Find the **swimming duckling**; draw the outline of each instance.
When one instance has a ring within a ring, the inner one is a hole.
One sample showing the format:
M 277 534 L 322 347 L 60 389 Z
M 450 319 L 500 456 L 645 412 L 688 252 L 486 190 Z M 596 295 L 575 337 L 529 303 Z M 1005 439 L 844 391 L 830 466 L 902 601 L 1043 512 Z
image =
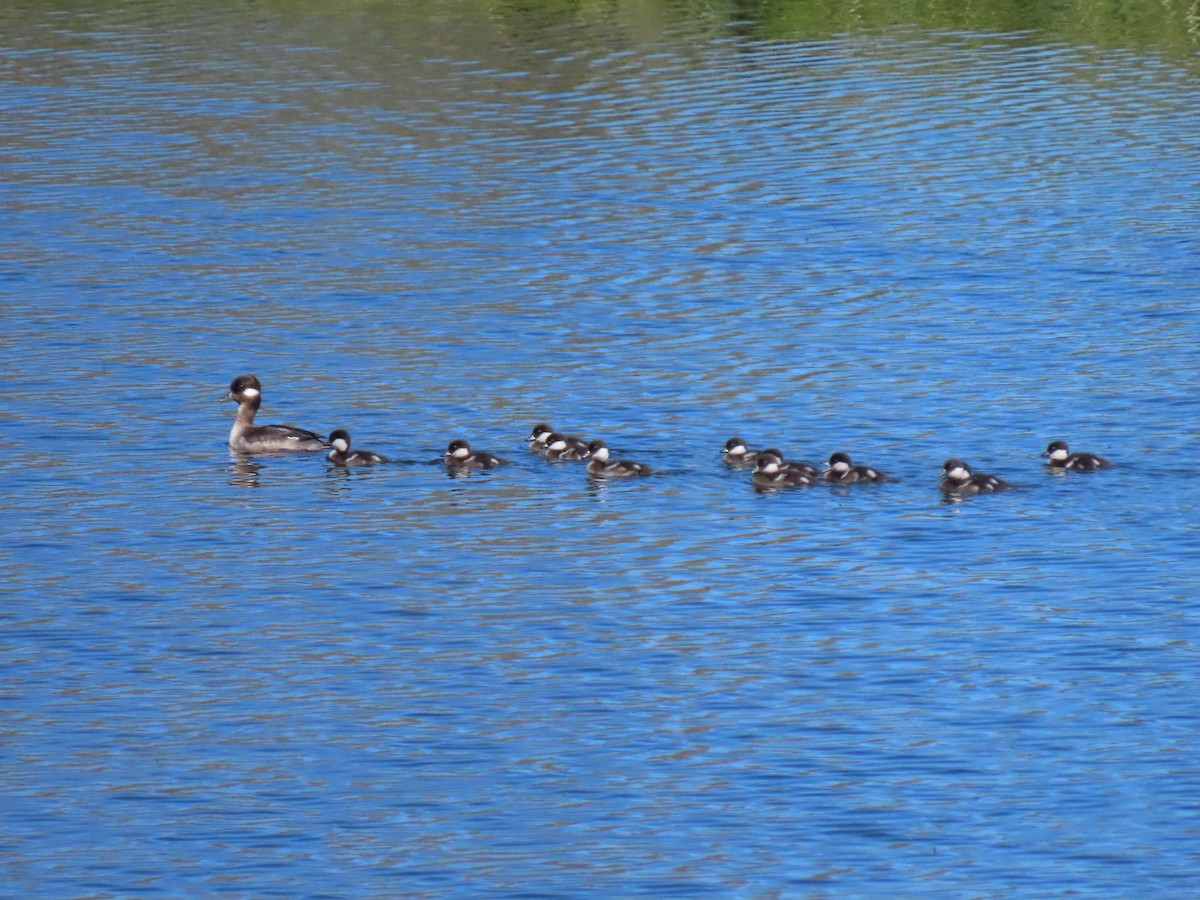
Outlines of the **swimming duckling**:
M 593 440 L 587 447 L 587 457 L 589 461 L 587 468 L 589 475 L 604 477 L 621 477 L 651 475 L 653 471 L 649 466 L 640 463 L 624 460 L 610 461 L 610 451 L 603 440 Z
M 529 449 L 534 452 L 540 454 L 544 454 L 549 436 L 553 433 L 552 427 L 545 423 L 537 423 L 531 430 L 531 432 L 526 439 L 529 444 Z
M 554 431 L 548 436 L 543 456 L 549 460 L 562 460 L 575 461 L 587 458 L 589 446 L 580 439 L 563 435 Z
M 883 482 L 891 480 L 886 474 L 872 467 L 861 465 L 854 465 L 849 455 L 843 452 L 836 452 L 830 456 L 827 469 L 824 474 L 826 480 L 835 484 L 846 484 Z
M 949 459 L 943 465 L 940 486 L 942 493 L 948 497 L 960 497 L 986 493 L 990 493 L 1012 489 L 1012 485 L 993 475 L 985 473 L 973 473 L 969 465 L 958 459 Z
M 387 462 L 385 457 L 367 450 L 350 450 L 351 441 L 349 433 L 343 429 L 337 429 L 330 433 L 329 440 L 332 447 L 327 458 L 333 465 L 348 466 L 361 466 L 372 465 Z
M 768 448 L 758 452 L 760 456 L 773 456 L 780 462 L 781 469 L 796 473 L 814 481 L 824 477 L 821 469 L 805 461 L 785 459 L 783 453 L 778 448 Z
M 490 469 L 507 463 L 507 461 L 491 454 L 480 451 L 472 451 L 467 441 L 459 439 L 455 439 L 450 442 L 443 456 L 445 464 L 449 467 L 459 469 Z
M 1053 441 L 1048 446 L 1043 455 L 1048 457 L 1046 466 L 1053 470 L 1063 470 L 1094 471 L 1101 468 L 1113 467 L 1113 463 L 1101 457 L 1090 453 L 1082 452 L 1070 453 L 1067 442 L 1062 441 Z
M 797 468 L 789 468 L 778 454 L 770 450 L 759 451 L 754 471 L 751 477 L 751 482 L 756 488 L 766 490 L 797 486 L 806 486 L 816 484 L 820 473 L 808 474 Z
M 733 437 L 726 441 L 722 450 L 723 460 L 727 465 L 740 467 L 747 466 L 754 466 L 757 462 L 759 453 L 748 449 L 744 441 L 739 437 Z

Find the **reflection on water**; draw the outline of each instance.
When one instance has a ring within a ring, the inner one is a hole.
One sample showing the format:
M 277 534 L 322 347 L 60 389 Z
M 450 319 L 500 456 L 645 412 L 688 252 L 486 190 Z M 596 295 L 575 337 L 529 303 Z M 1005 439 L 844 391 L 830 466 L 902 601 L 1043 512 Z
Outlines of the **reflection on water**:
M 232 461 L 229 467 L 231 485 L 243 487 L 259 487 L 259 477 L 262 465 L 253 461 L 252 458 L 230 452 Z
M 165 3 L 51 10 L 29 1 L 0 10 L 8 53 L 0 70 L 6 213 L 0 220 L 0 290 L 5 310 L 5 605 L 0 746 L 6 757 L 0 879 L 16 895 L 169 894 L 492 895 L 869 896 L 919 883 L 948 896 L 1195 894 L 1196 755 L 1197 509 L 1186 466 L 1195 455 L 1193 336 L 1197 331 L 1195 29 L 1180 5 L 1079 2 L 1042 7 L 852 4 L 476 4 L 221 8 Z M 210 398 L 244 370 L 258 374 L 279 417 L 350 433 L 394 462 L 350 471 L 317 455 L 229 456 L 229 413 Z M 812 460 L 841 449 L 895 476 L 892 484 L 763 492 L 716 453 L 730 433 Z M 529 423 L 545 420 L 654 467 L 653 478 L 605 480 L 526 451 Z M 943 504 L 938 468 L 956 454 L 1022 487 L 1008 494 Z M 1052 477 L 1038 453 L 1062 437 L 1121 463 L 1096 476 Z M 495 471 L 448 470 L 439 454 L 459 434 L 511 461 Z

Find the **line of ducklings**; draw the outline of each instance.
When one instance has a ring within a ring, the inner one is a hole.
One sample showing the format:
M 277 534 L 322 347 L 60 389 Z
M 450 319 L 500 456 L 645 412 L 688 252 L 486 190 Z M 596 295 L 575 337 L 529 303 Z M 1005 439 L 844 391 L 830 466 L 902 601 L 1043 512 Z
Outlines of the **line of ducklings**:
M 843 485 L 879 483 L 894 480 L 876 467 L 855 464 L 848 454 L 839 451 L 831 455 L 825 468 L 821 469 L 807 462 L 786 459 L 778 449 L 750 450 L 741 438 L 733 437 L 724 444 L 723 453 L 724 462 L 729 466 L 752 468 L 751 482 L 758 488 L 768 490 L 824 484 Z M 939 488 L 946 497 L 956 498 L 1010 490 L 1015 486 L 990 473 L 975 472 L 962 459 L 952 458 L 944 462 L 940 475 Z M 1093 471 L 1114 466 L 1112 462 L 1095 454 L 1070 451 L 1067 442 L 1057 440 L 1050 443 L 1042 455 L 1046 457 L 1046 466 L 1053 471 Z
M 528 438 L 531 450 L 550 460 L 588 460 L 587 471 L 592 476 L 609 477 L 642 476 L 652 474 L 653 470 L 647 465 L 627 460 L 611 460 L 609 449 L 603 440 L 582 441 L 578 438 L 559 434 L 544 424 L 538 424 Z M 442 457 L 444 464 L 453 470 L 491 469 L 508 464 L 508 460 L 486 452 L 472 450 L 468 442 L 462 438 L 450 441 Z M 330 433 L 328 460 L 337 466 L 365 466 L 388 462 L 386 457 L 368 450 L 351 449 L 349 433 L 344 429 L 338 429 Z
M 609 449 L 603 440 L 584 441 L 576 437 L 563 435 L 553 431 L 548 425 L 538 424 L 527 439 L 531 450 L 547 459 L 567 461 L 587 460 L 587 474 L 599 477 L 622 477 L 651 475 L 654 471 L 648 465 L 627 460 L 611 459 Z M 455 439 L 450 442 L 442 456 L 443 463 L 451 470 L 491 469 L 510 463 L 507 460 L 487 452 L 472 450 L 467 440 Z M 342 428 L 331 433 L 329 437 L 330 450 L 327 457 L 332 464 L 342 466 L 364 466 L 387 462 L 387 458 L 371 451 L 351 449 L 349 433 Z
M 261 384 L 253 374 L 236 377 L 222 399 L 238 401 L 238 412 L 228 440 L 232 450 L 245 453 L 326 451 L 330 464 L 346 467 L 368 466 L 388 462 L 387 457 L 369 450 L 352 449 L 349 431 L 339 428 L 330 433 L 327 441 L 316 432 L 287 425 L 254 425 L 254 418 L 261 404 Z M 786 459 L 779 449 L 750 450 L 740 437 L 728 439 L 721 452 L 727 466 L 752 469 L 751 482 L 758 490 L 777 490 L 821 484 L 844 485 L 880 483 L 894 480 L 875 467 L 855 464 L 846 452 L 834 452 L 823 469 L 806 462 Z M 587 461 L 587 474 L 598 477 L 635 477 L 653 474 L 651 467 L 639 462 L 612 459 L 606 442 L 561 434 L 545 423 L 536 424 L 527 439 L 530 450 L 547 459 L 557 461 Z M 994 475 L 974 472 L 967 463 L 954 457 L 943 464 L 940 481 L 942 494 L 952 499 L 1013 489 L 1013 485 Z M 1066 441 L 1052 441 L 1043 454 L 1051 471 L 1093 471 L 1114 465 L 1096 454 L 1069 451 Z M 450 470 L 465 473 L 478 469 L 491 469 L 508 463 L 504 458 L 472 449 L 466 440 L 454 439 L 441 457 Z

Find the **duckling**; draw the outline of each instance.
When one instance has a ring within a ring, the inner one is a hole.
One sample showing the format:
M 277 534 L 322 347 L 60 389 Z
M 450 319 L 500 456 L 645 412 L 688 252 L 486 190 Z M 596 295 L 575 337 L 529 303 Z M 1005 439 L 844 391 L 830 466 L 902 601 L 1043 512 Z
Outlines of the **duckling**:
M 757 463 L 759 452 L 750 450 L 740 437 L 733 437 L 726 441 L 722 450 L 723 460 L 727 465 L 740 467 L 753 466 Z
M 588 457 L 588 445 L 578 438 L 568 437 L 554 431 L 547 438 L 544 455 L 547 460 L 582 460 Z
M 624 460 L 610 461 L 610 451 L 603 440 L 594 440 L 588 445 L 587 452 L 588 463 L 587 470 L 589 475 L 604 477 L 621 477 L 650 475 L 654 471 L 648 466 L 640 463 Z
M 779 461 L 782 469 L 796 473 L 814 481 L 820 479 L 823 475 L 822 470 L 808 462 L 796 460 L 785 459 L 783 453 L 778 448 L 768 448 L 758 452 L 760 456 L 773 456 Z
M 337 429 L 330 433 L 329 440 L 332 447 L 327 458 L 333 465 L 348 466 L 363 466 L 379 464 L 389 461 L 384 457 L 369 450 L 350 450 L 351 441 L 349 433 L 343 429 Z
M 861 465 L 854 465 L 849 455 L 843 452 L 836 452 L 830 456 L 827 469 L 824 474 L 825 480 L 835 484 L 870 483 L 883 482 L 891 480 L 885 473 L 872 467 Z
M 1098 469 L 1112 467 L 1114 464 L 1108 460 L 1094 454 L 1083 452 L 1070 453 L 1067 442 L 1061 441 L 1053 441 L 1048 446 L 1043 455 L 1047 457 L 1046 467 L 1055 470 L 1094 471 Z
M 776 452 L 769 450 L 759 451 L 751 482 L 757 488 L 762 490 L 777 489 L 786 487 L 814 485 L 818 481 L 819 473 L 809 474 L 802 471 L 798 468 L 788 468 L 786 463 Z
M 962 460 L 951 458 L 943 464 L 940 488 L 943 494 L 948 497 L 961 497 L 1008 490 L 1012 489 L 1012 485 L 993 475 L 985 473 L 973 473 L 969 465 Z
M 480 451 L 472 451 L 467 441 L 460 439 L 455 439 L 450 442 L 443 456 L 446 466 L 458 469 L 490 469 L 507 463 L 507 461 L 494 455 Z

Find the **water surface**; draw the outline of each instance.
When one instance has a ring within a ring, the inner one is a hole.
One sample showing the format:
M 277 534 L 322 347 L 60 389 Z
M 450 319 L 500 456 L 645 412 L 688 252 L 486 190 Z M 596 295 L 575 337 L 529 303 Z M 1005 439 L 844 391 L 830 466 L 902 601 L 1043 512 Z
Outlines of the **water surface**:
M 7 11 L 0 88 L 0 300 L 3 304 L 4 659 L 0 879 L 14 895 L 635 896 L 1185 896 L 1198 890 L 1198 811 L 1196 393 L 1198 156 L 1195 43 L 1145 27 L 893 16 L 846 22 L 815 4 L 739 11 L 620 4 L 608 13 L 446 3 L 423 12 L 320 4 L 213 11 L 151 3 L 56 12 L 35 4 Z M 233 410 L 216 399 L 244 371 L 264 381 L 264 419 L 350 433 L 396 463 L 347 474 L 317 456 L 236 458 L 224 446 Z M 898 478 L 885 486 L 758 495 L 716 452 L 733 433 L 815 461 L 840 448 Z M 653 479 L 603 484 L 528 454 L 522 438 L 543 419 L 659 468 Z M 940 462 L 952 454 L 1019 484 L 1015 493 L 946 505 L 935 487 Z M 1055 437 L 1119 461 L 1111 472 L 1052 477 L 1036 455 Z M 450 479 L 435 459 L 453 436 L 512 459 L 509 468 Z

